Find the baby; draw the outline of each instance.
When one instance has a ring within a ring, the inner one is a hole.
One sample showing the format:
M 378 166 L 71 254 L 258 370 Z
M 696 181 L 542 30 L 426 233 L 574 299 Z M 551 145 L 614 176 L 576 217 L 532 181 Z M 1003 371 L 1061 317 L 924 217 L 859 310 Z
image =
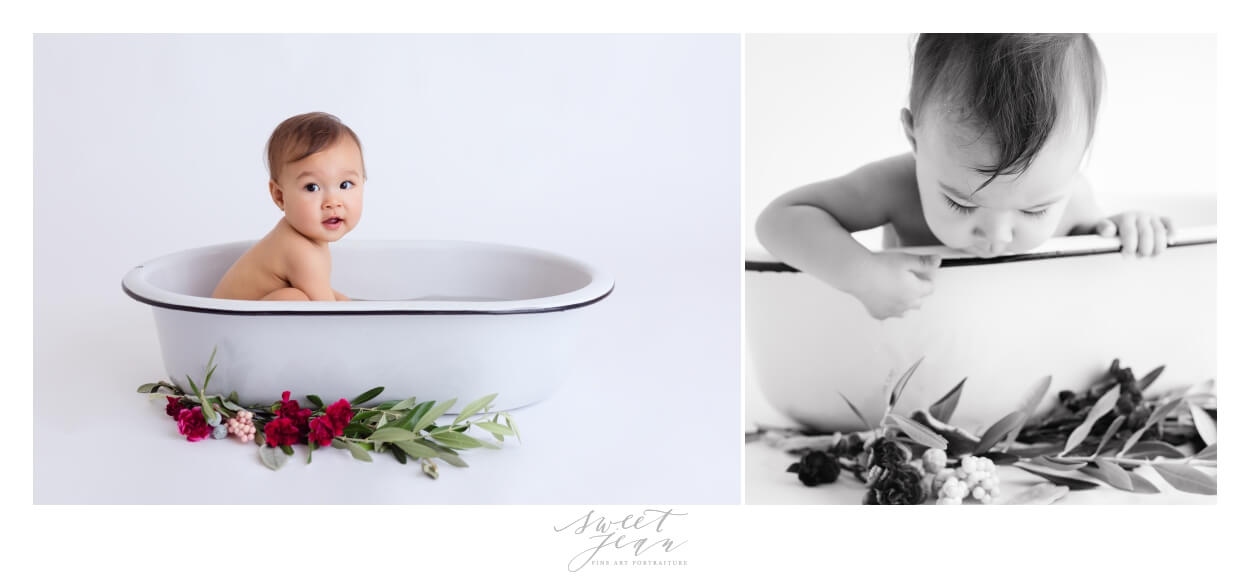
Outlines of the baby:
M 941 258 L 893 252 L 871 253 L 851 237 L 852 232 L 885 225 L 886 246 L 944 245 L 983 258 L 1032 249 L 1053 236 L 1089 234 L 1120 238 L 1123 256 L 1157 256 L 1166 249 L 1173 227 L 1168 219 L 1140 211 L 1104 216 L 1079 168 L 1093 134 L 1102 85 L 1102 64 L 1093 41 L 1085 34 L 1004 35 L 921 34 L 915 47 L 909 106 L 901 111 L 901 123 L 913 151 L 865 165 L 844 176 L 810 184 L 784 194 L 770 204 L 757 220 L 757 237 L 775 256 L 858 298 L 875 318 L 901 316 L 933 291 L 933 277 Z
M 273 229 L 239 258 L 224 275 L 211 295 L 215 298 L 254 300 L 341 301 L 350 299 L 330 287 L 331 259 L 329 243 L 340 239 L 353 229 L 359 220 L 366 177 L 360 143 L 356 134 L 333 115 L 316 112 L 291 117 L 276 127 L 267 144 L 267 165 L 270 172 L 269 190 L 272 200 L 284 214 Z

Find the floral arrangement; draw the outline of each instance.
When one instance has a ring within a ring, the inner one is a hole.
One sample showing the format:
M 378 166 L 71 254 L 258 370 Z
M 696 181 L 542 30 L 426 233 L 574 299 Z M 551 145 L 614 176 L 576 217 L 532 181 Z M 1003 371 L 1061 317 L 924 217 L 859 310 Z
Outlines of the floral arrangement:
M 355 459 L 372 462 L 371 453 L 389 453 L 403 465 L 410 458 L 419 461 L 423 472 L 431 478 L 438 479 L 437 459 L 457 467 L 468 467 L 458 452 L 475 448 L 499 449 L 499 445 L 486 439 L 469 435 L 470 429 L 475 427 L 488 433 L 500 443 L 508 436 L 519 438 L 519 433 L 510 413 L 490 412 L 495 393 L 464 405 L 450 424 L 437 425 L 436 420 L 454 407 L 457 400 L 417 402 L 416 398 L 363 406 L 383 392 L 384 387 L 375 387 L 350 400 L 340 399 L 327 406 L 317 395 L 305 395 L 310 407 L 303 407 L 285 390 L 280 401 L 264 406 L 241 406 L 236 392 L 226 396 L 206 394 L 215 367 L 215 349 L 200 387 L 187 375 L 192 394 L 187 394 L 180 386 L 163 381 L 139 386 L 137 392 L 166 400 L 166 413 L 177 422 L 178 430 L 189 442 L 232 437 L 243 443 L 254 442 L 259 448 L 259 457 L 266 466 L 274 470 L 281 468 L 294 453 L 293 445 L 306 443 L 308 464 L 314 451 L 327 446 L 348 451 Z
M 1159 488 L 1136 471 L 1141 466 L 1151 466 L 1166 483 L 1183 492 L 1214 495 L 1217 487 L 1216 478 L 1200 469 L 1216 467 L 1216 405 L 1210 382 L 1181 391 L 1147 398 L 1145 392 L 1164 370 L 1162 365 L 1139 379 L 1115 359 L 1107 373 L 1084 392 L 1060 391 L 1054 409 L 1036 418 L 1034 413 L 1050 387 L 1049 376 L 1035 386 L 1019 409 L 1007 414 L 978 436 L 949 423 L 959 402 L 963 380 L 926 410 L 905 415 L 893 410 L 920 361 L 912 365 L 890 390 L 886 412 L 874 427 L 846 397 L 842 396 L 868 431 L 827 436 L 776 429 L 764 431 L 765 440 L 802 457 L 788 468 L 807 487 L 836 482 L 845 469 L 866 486 L 864 504 L 962 504 L 970 499 L 983 503 L 1052 503 L 1071 491 L 1106 486 L 1138 493 L 1159 493 Z M 1011 465 L 1045 480 L 1027 491 L 1004 501 L 999 494 L 998 468 Z

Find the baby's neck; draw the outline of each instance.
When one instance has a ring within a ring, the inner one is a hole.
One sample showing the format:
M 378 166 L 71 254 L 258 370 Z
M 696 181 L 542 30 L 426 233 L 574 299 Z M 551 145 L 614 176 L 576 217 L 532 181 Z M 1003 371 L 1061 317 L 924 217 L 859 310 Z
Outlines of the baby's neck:
M 295 236 L 308 242 L 319 248 L 328 249 L 328 242 L 309 237 L 305 235 L 289 223 L 289 222 L 284 216 L 276 226 L 283 233 Z

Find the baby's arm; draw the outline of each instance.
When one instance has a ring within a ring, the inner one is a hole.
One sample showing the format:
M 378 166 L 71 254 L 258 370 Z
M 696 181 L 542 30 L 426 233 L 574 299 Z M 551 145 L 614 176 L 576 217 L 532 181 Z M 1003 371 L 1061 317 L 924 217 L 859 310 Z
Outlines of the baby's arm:
M 893 212 L 906 207 L 907 178 L 910 173 L 914 190 L 914 172 L 910 172 L 908 154 L 867 165 L 845 176 L 807 185 L 787 193 L 773 201 L 758 218 L 756 229 L 760 241 L 773 255 L 836 288 L 856 296 L 875 318 L 899 316 L 909 309 L 918 307 L 920 299 L 932 291 L 931 274 L 938 262 L 937 258 L 915 256 L 899 253 L 872 253 L 850 236 L 852 232 L 876 227 L 891 222 Z
M 1065 220 L 1068 224 L 1067 235 L 1095 234 L 1106 237 L 1119 237 L 1122 244 L 1121 253 L 1125 256 L 1157 256 L 1166 250 L 1170 238 L 1174 231 L 1170 218 L 1143 211 L 1131 211 L 1109 216 L 1098 206 L 1088 181 L 1083 175 L 1077 174 L 1065 214 Z

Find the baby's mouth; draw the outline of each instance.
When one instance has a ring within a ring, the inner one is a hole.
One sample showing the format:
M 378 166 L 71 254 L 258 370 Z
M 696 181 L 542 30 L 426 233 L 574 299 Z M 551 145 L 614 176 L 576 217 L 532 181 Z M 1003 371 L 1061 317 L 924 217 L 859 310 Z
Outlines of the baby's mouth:
M 343 223 L 342 219 L 338 217 L 333 217 L 322 221 L 323 225 L 332 229 L 336 228 Z

